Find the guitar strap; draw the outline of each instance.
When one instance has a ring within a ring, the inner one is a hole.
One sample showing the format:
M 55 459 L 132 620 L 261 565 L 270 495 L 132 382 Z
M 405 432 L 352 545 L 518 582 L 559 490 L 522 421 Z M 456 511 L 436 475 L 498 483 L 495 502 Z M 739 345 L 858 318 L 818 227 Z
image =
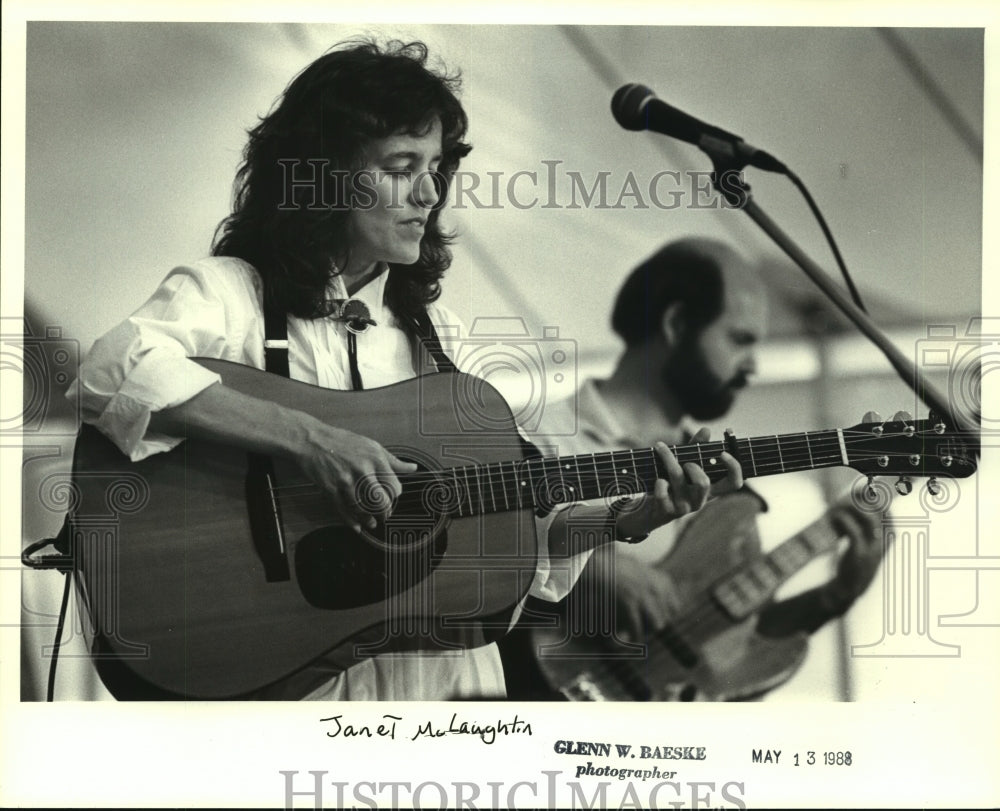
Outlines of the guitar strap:
M 265 300 L 264 309 L 265 331 L 264 350 L 266 371 L 285 377 L 290 377 L 288 355 L 287 316 L 270 302 Z M 409 318 L 418 347 L 423 346 L 431 356 L 437 372 L 455 372 L 456 368 L 453 362 L 444 351 L 438 334 L 425 309 L 421 309 L 419 313 Z M 348 351 L 351 377 L 353 389 L 360 391 L 363 387 L 357 361 L 356 332 L 348 330 Z
M 416 330 L 418 345 L 422 345 L 430 354 L 436 368 L 437 372 L 455 372 L 456 368 L 453 362 L 444 351 L 437 332 L 425 309 L 421 309 L 419 315 L 412 316 L 412 323 Z
M 271 302 L 265 293 L 264 310 L 265 331 L 264 350 L 266 371 L 285 377 L 289 377 L 287 326 L 286 314 Z

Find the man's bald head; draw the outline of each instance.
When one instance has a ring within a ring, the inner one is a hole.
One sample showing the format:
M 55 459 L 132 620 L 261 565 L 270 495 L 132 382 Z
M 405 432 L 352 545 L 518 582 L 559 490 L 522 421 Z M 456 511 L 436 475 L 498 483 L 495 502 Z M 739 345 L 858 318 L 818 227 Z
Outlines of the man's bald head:
M 727 413 L 739 392 L 756 370 L 755 347 L 766 329 L 767 307 L 762 285 L 753 267 L 733 249 L 722 242 L 706 239 L 686 239 L 668 244 L 634 270 L 620 291 L 612 316 L 612 325 L 627 344 L 626 355 L 641 355 L 645 368 L 658 368 L 664 409 L 678 403 L 683 413 L 699 420 L 713 420 Z
M 671 305 L 679 304 L 687 330 L 698 331 L 715 320 L 738 299 L 746 303 L 752 299 L 763 308 L 762 284 L 753 266 L 733 248 L 721 241 L 705 238 L 685 238 L 667 244 L 637 267 L 626 280 L 619 293 L 612 314 L 612 327 L 629 347 L 640 345 L 661 334 L 663 315 Z

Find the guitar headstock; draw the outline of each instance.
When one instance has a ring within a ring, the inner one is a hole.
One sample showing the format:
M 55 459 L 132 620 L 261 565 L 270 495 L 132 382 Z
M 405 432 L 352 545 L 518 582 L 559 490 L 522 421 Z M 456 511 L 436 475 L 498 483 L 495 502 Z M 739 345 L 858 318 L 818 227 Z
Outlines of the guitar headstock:
M 943 420 L 932 414 L 928 419 L 916 420 L 904 412 L 898 412 L 891 420 L 883 421 L 875 412 L 868 412 L 862 422 L 843 431 L 846 455 L 850 466 L 861 473 L 871 476 L 894 475 L 905 477 L 943 477 L 964 478 L 973 474 L 977 468 L 976 438 L 950 429 Z

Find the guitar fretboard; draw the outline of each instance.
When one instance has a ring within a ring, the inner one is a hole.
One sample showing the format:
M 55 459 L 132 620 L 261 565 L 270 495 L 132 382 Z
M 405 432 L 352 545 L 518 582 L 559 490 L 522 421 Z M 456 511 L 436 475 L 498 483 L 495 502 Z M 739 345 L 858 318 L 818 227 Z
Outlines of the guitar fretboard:
M 840 535 L 825 514 L 818 520 L 765 555 L 719 583 L 712 591 L 715 598 L 733 621 L 739 621 L 758 611 L 773 594 L 778 587 L 815 557 L 833 547 Z
M 436 480 L 432 487 L 442 488 L 433 501 L 449 505 L 455 514 L 464 516 L 526 508 L 548 509 L 562 503 L 639 494 L 651 492 L 656 479 L 667 475 L 653 447 L 555 458 L 536 457 L 531 459 L 453 468 L 432 474 Z M 695 463 L 704 470 L 713 482 L 725 478 L 726 468 L 720 456 L 727 449 L 740 461 L 744 478 L 779 474 L 847 464 L 842 430 L 829 430 L 677 446 L 670 448 L 680 464 Z

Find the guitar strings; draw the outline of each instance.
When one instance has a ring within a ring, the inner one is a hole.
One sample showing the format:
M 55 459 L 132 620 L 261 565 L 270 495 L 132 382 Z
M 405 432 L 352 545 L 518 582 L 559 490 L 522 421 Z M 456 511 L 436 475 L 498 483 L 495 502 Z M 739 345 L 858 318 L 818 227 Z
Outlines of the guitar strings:
M 415 508 L 421 506 L 427 485 L 437 485 L 447 490 L 443 503 L 451 503 L 458 514 L 490 512 L 525 507 L 523 493 L 531 492 L 530 507 L 554 495 L 562 495 L 551 504 L 599 498 L 613 488 L 611 495 L 620 494 L 622 478 L 626 484 L 640 485 L 634 490 L 645 491 L 662 472 L 654 450 L 650 448 L 631 451 L 617 451 L 571 457 L 575 464 L 567 474 L 564 469 L 565 459 L 541 457 L 403 474 L 398 477 L 405 488 L 395 508 Z M 838 441 L 834 438 L 825 441 L 826 447 L 820 447 L 816 440 L 787 441 L 779 447 L 754 449 L 744 468 L 762 475 L 759 471 L 790 472 L 827 465 L 841 465 L 843 461 Z M 309 483 L 273 486 L 273 492 L 286 498 L 327 498 L 317 485 Z M 856 452 L 851 453 L 856 461 L 887 456 L 906 457 L 906 453 Z M 693 461 L 697 451 L 690 446 L 673 449 L 682 464 Z M 722 443 L 705 443 L 700 447 L 711 455 Z M 626 467 L 619 467 L 627 461 L 636 463 Z M 871 434 L 863 433 L 864 440 L 871 439 Z M 520 486 L 521 481 L 529 482 L 530 486 Z
M 650 693 L 649 678 L 638 672 L 644 669 L 656 673 L 678 662 L 677 645 L 668 638 L 675 635 L 680 643 L 691 649 L 699 649 L 715 634 L 746 621 L 756 612 L 752 611 L 744 619 L 732 619 L 713 597 L 719 588 L 730 583 L 742 573 L 753 567 L 767 564 L 783 551 L 804 543 L 809 550 L 786 564 L 787 569 L 777 584 L 765 590 L 764 601 L 770 596 L 778 586 L 806 562 L 830 549 L 840 536 L 828 518 L 824 516 L 767 554 L 728 576 L 712 587 L 701 591 L 698 596 L 678 617 L 653 633 L 646 644 L 647 656 L 641 663 L 634 660 L 600 658 L 588 670 L 589 675 L 595 675 L 594 670 L 603 671 L 600 675 L 614 680 L 616 686 L 636 695 L 637 691 L 634 686 L 637 681 Z
M 494 471 L 503 485 L 510 482 L 506 477 L 508 472 L 519 475 L 537 473 L 533 468 L 541 468 L 545 478 L 555 474 L 565 479 L 562 466 L 566 458 L 577 460 L 591 459 L 590 464 L 603 468 L 600 478 L 616 476 L 613 469 L 626 462 L 625 455 L 632 457 L 627 461 L 636 461 L 634 457 L 639 456 L 637 467 L 648 473 L 659 472 L 660 463 L 654 458 L 655 450 L 646 449 L 616 451 L 562 458 L 540 457 L 442 469 L 438 471 L 420 471 L 399 476 L 400 480 L 417 484 L 429 482 L 451 473 L 453 477 L 460 475 L 469 482 L 475 480 L 481 489 L 482 470 L 490 482 Z M 773 447 L 753 448 L 750 444 L 751 440 L 740 440 L 747 443 L 748 457 L 746 461 L 751 468 L 778 467 L 782 468 L 797 467 L 811 468 L 823 463 L 839 464 L 843 462 L 837 438 L 833 436 L 822 440 L 786 441 Z M 683 464 L 695 461 L 707 451 L 711 457 L 725 449 L 721 443 L 704 443 L 699 446 L 676 446 L 671 449 Z M 907 452 L 861 451 L 854 450 L 854 456 L 859 459 L 871 459 L 883 456 L 908 456 Z M 585 477 L 589 480 L 591 475 L 585 462 L 576 462 L 576 478 Z M 845 446 L 858 438 L 845 431 Z M 866 432 L 858 432 L 861 439 L 871 441 L 873 436 Z M 757 437 L 758 443 L 772 439 Z M 510 465 L 510 471 L 502 470 L 505 465 Z
M 427 487 L 437 485 L 443 488 L 444 503 L 452 502 L 451 511 L 487 512 L 487 497 L 494 511 L 501 509 L 497 496 L 498 490 L 505 509 L 533 507 L 541 495 L 561 494 L 564 501 L 586 500 L 603 495 L 602 490 L 613 483 L 619 489 L 622 480 L 648 488 L 664 472 L 654 448 L 587 454 L 566 458 L 536 458 L 498 462 L 439 470 L 424 470 L 398 476 L 404 489 L 395 507 L 405 512 L 424 505 Z M 855 461 L 908 456 L 904 453 L 877 448 L 871 452 L 857 446 L 883 439 L 865 431 L 846 430 L 840 433 L 829 431 L 738 440 L 736 445 L 745 470 L 755 476 L 763 470 L 775 473 L 844 464 L 841 439 Z M 646 660 L 640 665 L 634 661 L 615 659 L 600 661 L 601 668 L 633 693 L 639 669 L 655 670 L 667 660 L 674 661 L 668 637 L 675 636 L 686 645 L 690 636 L 720 630 L 734 623 L 715 600 L 715 589 L 705 591 L 675 620 L 651 635 Z M 327 504 L 330 497 L 311 482 L 273 486 L 272 491 L 284 501 L 322 505 Z M 706 454 L 713 458 L 728 448 L 723 442 L 671 447 L 680 464 L 703 463 Z M 931 435 L 950 448 L 952 443 L 935 432 Z M 929 432 L 915 431 L 909 439 Z M 525 505 L 525 493 L 530 494 L 529 505 Z

